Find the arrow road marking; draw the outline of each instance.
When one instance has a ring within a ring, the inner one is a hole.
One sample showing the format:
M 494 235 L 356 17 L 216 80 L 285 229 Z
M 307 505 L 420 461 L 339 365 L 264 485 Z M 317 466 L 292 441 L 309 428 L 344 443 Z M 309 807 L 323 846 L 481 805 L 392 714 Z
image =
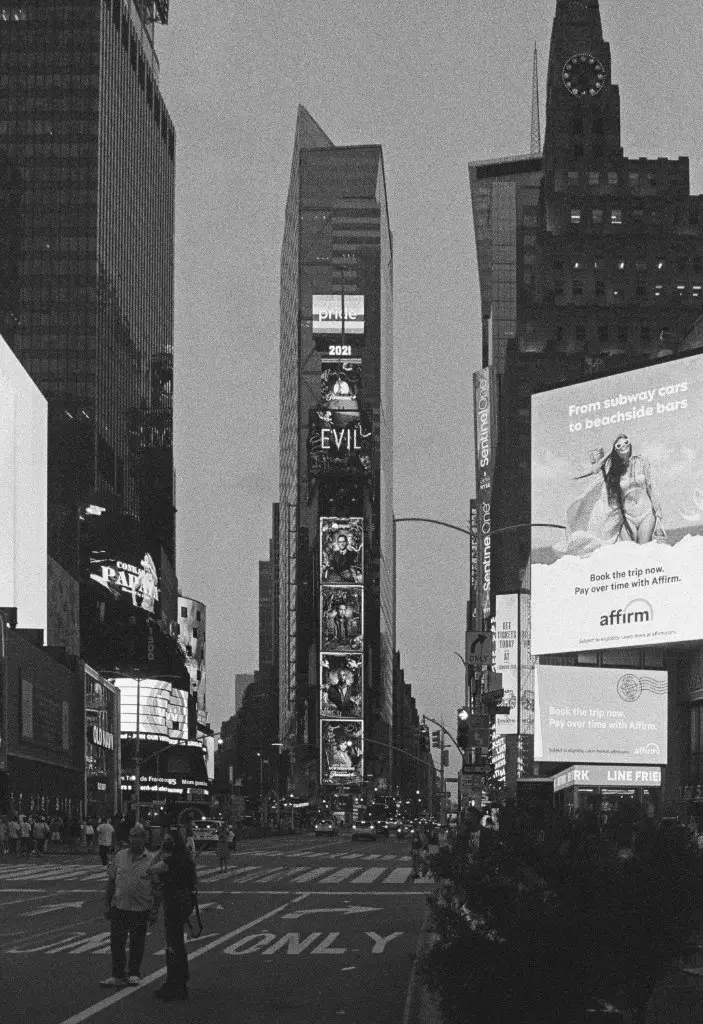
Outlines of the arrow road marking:
M 347 916 L 375 911 L 381 909 L 377 907 L 361 906 L 350 906 L 352 907 L 314 908 L 297 911 L 282 915 L 282 919 L 297 919 L 303 916 L 327 913 L 334 913 L 343 916 Z
M 42 915 L 48 913 L 67 908 L 79 908 L 77 909 L 83 908 L 84 900 L 72 902 L 51 904 L 41 908 L 22 914 L 23 917 L 33 917 Z

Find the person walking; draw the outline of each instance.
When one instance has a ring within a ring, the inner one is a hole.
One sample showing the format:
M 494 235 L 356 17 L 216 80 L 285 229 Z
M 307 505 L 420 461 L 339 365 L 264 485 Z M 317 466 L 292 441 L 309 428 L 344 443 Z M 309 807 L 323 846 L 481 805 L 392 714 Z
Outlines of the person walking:
M 63 821 L 58 815 L 54 815 L 49 822 L 50 832 L 50 842 L 58 845 L 61 841 L 61 835 L 63 827 Z
M 87 818 L 84 827 L 84 833 L 87 852 L 91 853 L 94 852 L 95 836 L 95 827 L 92 818 Z
M 29 820 L 22 814 L 19 823 L 19 856 L 29 856 L 31 845 L 31 826 Z
M 34 845 L 34 854 L 41 857 L 45 852 L 46 843 L 49 833 L 49 828 L 43 816 L 35 821 L 32 827 L 32 838 Z
M 228 862 L 230 854 L 230 828 L 223 822 L 218 832 L 218 836 L 216 850 L 221 873 L 226 871 L 228 867 Z
M 8 822 L 7 828 L 8 832 L 8 840 L 9 856 L 17 856 L 19 839 L 19 823 L 16 817 L 12 817 Z
M 426 876 L 428 870 L 427 859 L 427 853 L 429 846 L 427 836 L 422 825 L 418 825 L 413 832 L 411 840 L 411 853 L 412 869 L 410 877 L 414 882 L 420 875 Z
M 191 856 L 191 857 L 195 861 L 196 853 L 192 822 L 186 826 L 185 847 Z
M 115 856 L 109 869 L 107 889 L 105 895 L 105 917 L 110 920 L 110 943 L 112 958 L 112 975 L 100 982 L 100 986 L 106 988 L 119 988 L 126 984 L 136 986 L 141 982 L 141 969 L 148 925 L 156 921 L 158 906 L 156 887 L 153 878 L 149 873 L 153 858 L 145 850 L 146 833 L 143 825 L 137 824 L 129 830 L 128 847 L 119 851 Z M 129 937 L 129 960 L 127 968 L 126 944 Z
M 100 818 L 97 828 L 98 853 L 102 864 L 107 867 L 109 856 L 112 850 L 113 844 L 114 830 L 112 825 L 108 819 Z
M 175 836 L 166 833 L 160 851 L 150 869 L 151 874 L 161 880 L 166 942 L 166 961 L 167 973 L 165 985 L 154 992 L 154 996 L 165 1002 L 187 1000 L 189 973 L 184 931 L 187 922 L 197 903 L 197 879 L 195 865 L 185 845 L 182 835 L 178 832 Z

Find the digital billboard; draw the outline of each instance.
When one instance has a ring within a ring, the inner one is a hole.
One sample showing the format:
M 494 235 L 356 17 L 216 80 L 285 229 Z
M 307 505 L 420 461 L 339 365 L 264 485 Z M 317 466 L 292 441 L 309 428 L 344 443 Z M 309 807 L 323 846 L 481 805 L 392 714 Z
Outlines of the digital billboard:
M 361 784 L 363 780 L 363 721 L 334 721 L 320 720 L 320 755 L 321 759 L 320 776 L 321 784 Z
M 329 363 L 323 359 L 321 371 L 321 404 L 327 407 L 358 412 L 361 392 L 361 361 L 348 361 Z
M 329 518 L 323 517 L 320 521 L 320 561 L 321 581 L 331 583 L 349 583 L 358 585 L 363 583 L 363 551 L 364 523 L 363 518 Z
M 703 506 L 703 356 L 697 355 L 532 396 L 532 523 L 555 524 L 550 533 L 533 528 L 531 566 L 532 614 L 532 651 L 533 655 L 689 641 L 703 639 Z
M 138 684 L 135 678 L 118 678 L 113 681 L 121 692 L 120 709 L 120 728 L 122 734 L 137 735 L 137 695 L 139 686 L 139 733 L 141 738 L 179 741 L 188 740 L 188 692 L 174 687 L 171 682 L 152 679 L 141 679 Z
M 492 367 L 485 367 L 474 374 L 475 457 L 478 546 L 478 572 L 476 606 L 477 628 L 481 628 L 488 623 L 491 615 L 491 564 L 492 490 L 497 432 L 498 395 L 496 370 Z
M 519 689 L 518 664 L 518 594 L 495 595 L 495 672 L 500 673 L 502 677 L 502 687 L 504 695 L 501 704 L 509 709 L 509 713 L 496 715 L 495 723 L 496 735 L 516 734 L 518 730 L 518 711 Z
M 370 475 L 372 466 L 373 440 L 373 426 L 370 414 L 338 408 L 320 408 L 310 410 L 309 430 L 307 447 L 308 459 L 308 474 L 313 477 L 326 473 Z
M 363 718 L 363 690 L 362 657 L 346 654 L 322 654 L 320 658 L 321 663 L 320 682 L 320 717 L 325 718 Z
M 133 552 L 123 552 L 118 554 L 104 550 L 92 550 L 90 556 L 90 579 L 103 588 L 115 601 L 125 603 L 150 615 L 158 618 L 160 614 L 160 595 L 159 576 L 154 557 L 148 550 L 132 558 Z
M 320 651 L 325 652 L 358 652 L 362 650 L 363 642 L 363 590 L 359 588 L 344 588 L 328 586 L 321 586 L 320 626 L 321 634 Z
M 557 762 L 588 762 L 606 764 L 665 764 L 667 760 L 667 711 L 668 677 L 666 672 L 549 665 L 538 664 L 535 668 L 535 760 Z
M 364 335 L 364 295 L 334 294 L 332 295 L 312 295 L 312 327 L 313 335 Z

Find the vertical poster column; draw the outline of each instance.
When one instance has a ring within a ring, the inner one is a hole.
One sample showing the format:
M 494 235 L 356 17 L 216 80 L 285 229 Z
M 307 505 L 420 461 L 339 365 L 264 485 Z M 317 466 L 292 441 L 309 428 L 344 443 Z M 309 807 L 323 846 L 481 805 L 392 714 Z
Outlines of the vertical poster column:
M 364 564 L 364 522 L 362 517 L 344 518 L 321 517 L 320 525 L 320 784 L 361 784 L 363 780 L 363 696 L 364 614 L 363 568 Z
M 478 579 L 476 599 L 477 629 L 485 628 L 491 616 L 491 567 L 492 489 L 497 428 L 497 375 L 494 367 L 485 367 L 474 374 L 475 443 L 478 532 Z

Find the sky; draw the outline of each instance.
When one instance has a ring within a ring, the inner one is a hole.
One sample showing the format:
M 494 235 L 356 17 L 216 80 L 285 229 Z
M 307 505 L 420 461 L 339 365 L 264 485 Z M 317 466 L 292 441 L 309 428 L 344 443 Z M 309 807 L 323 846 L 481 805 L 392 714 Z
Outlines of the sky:
M 214 728 L 234 712 L 234 676 L 258 665 L 258 560 L 268 558 L 272 505 L 278 493 L 279 265 L 297 107 L 302 103 L 336 145 L 380 144 L 383 148 L 394 251 L 395 515 L 431 517 L 466 527 L 473 488 L 472 373 L 480 367 L 481 323 L 467 162 L 529 152 L 533 46 L 538 47 L 543 132 L 546 70 L 555 0 L 358 0 L 258 0 L 251 4 L 173 0 L 169 26 L 157 29 L 162 91 L 177 131 L 176 177 L 175 450 L 177 481 L 177 570 L 182 593 L 207 602 L 207 709 Z M 696 0 L 600 0 L 604 31 L 613 51 L 613 79 L 620 85 L 626 156 L 690 156 L 692 191 L 703 192 L 700 63 L 700 5 Z M 442 720 L 454 732 L 457 708 L 463 703 L 464 668 L 454 652 L 463 653 L 468 579 L 468 536 L 422 523 L 398 526 L 397 647 L 420 712 Z M 449 774 L 456 775 L 458 755 L 452 753 Z

